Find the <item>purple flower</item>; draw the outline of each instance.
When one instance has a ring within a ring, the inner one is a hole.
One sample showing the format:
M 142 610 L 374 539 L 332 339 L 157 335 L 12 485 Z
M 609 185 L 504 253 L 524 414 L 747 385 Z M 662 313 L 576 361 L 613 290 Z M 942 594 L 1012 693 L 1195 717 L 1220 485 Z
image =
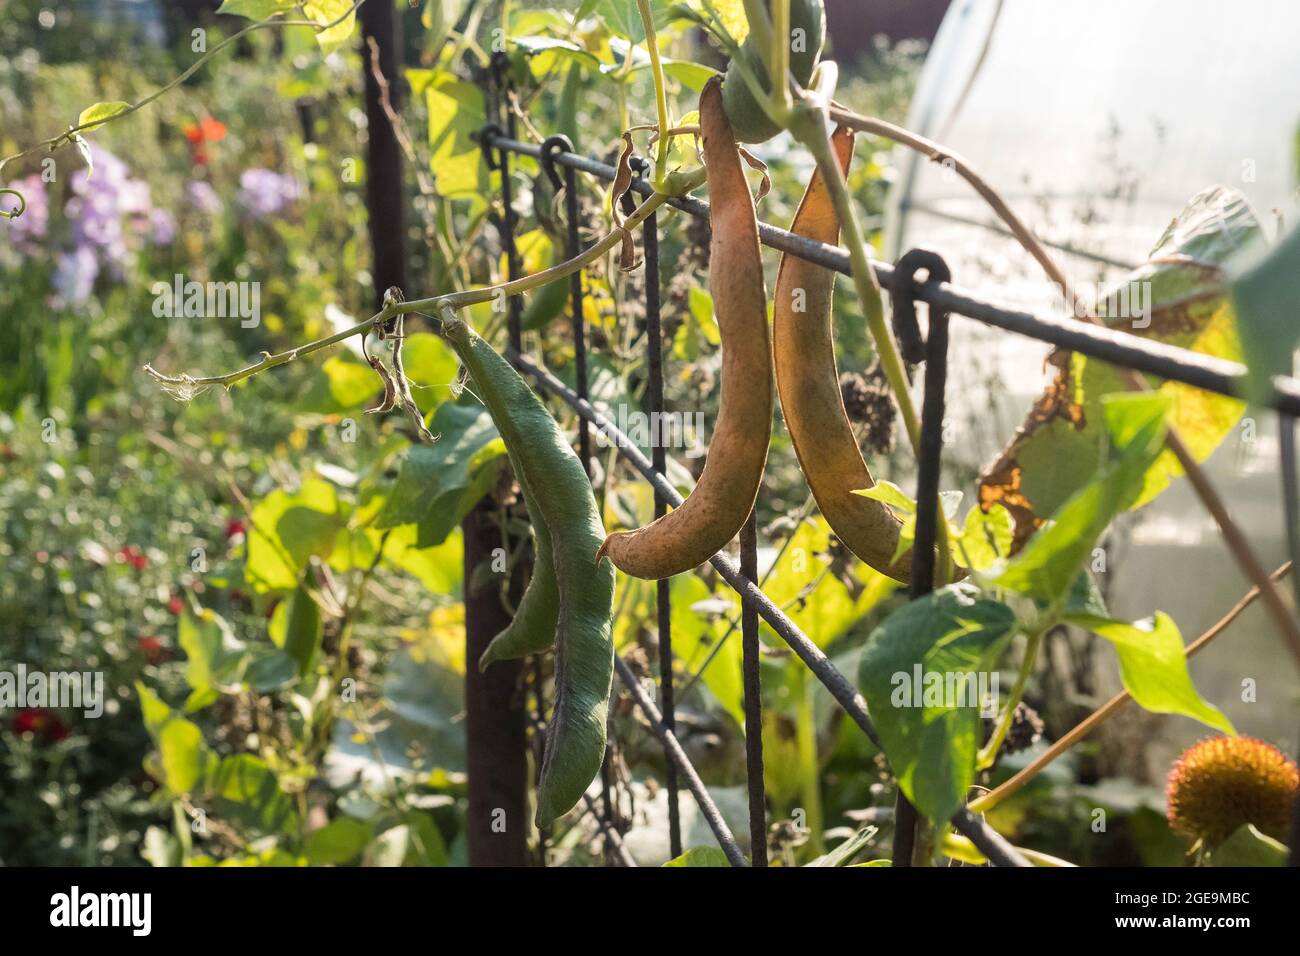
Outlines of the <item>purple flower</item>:
M 176 233 L 176 225 L 175 220 L 171 213 L 164 209 L 156 208 L 151 211 L 150 216 L 151 239 L 155 245 L 168 246 L 174 241 Z
M 99 265 L 93 250 L 85 245 L 79 246 L 69 253 L 61 253 L 56 257 L 57 266 L 53 281 L 58 300 L 64 305 L 78 305 L 84 303 L 91 295 L 99 270 Z
M 193 180 L 186 184 L 186 196 L 188 200 L 198 212 L 209 216 L 213 216 L 219 213 L 222 207 L 222 202 L 216 191 L 208 182 L 201 180 Z
M 293 177 L 262 168 L 251 168 L 241 174 L 237 202 L 256 218 L 260 219 L 279 214 L 301 197 L 301 188 Z
M 90 169 L 78 170 L 70 179 L 72 194 L 65 207 L 65 213 L 72 223 L 73 238 L 78 250 L 88 248 L 99 256 L 102 263 L 112 267 L 115 272 L 121 272 L 126 264 L 132 247 L 123 222 L 128 219 L 137 235 L 151 231 L 151 207 L 149 187 L 145 182 L 131 178 L 126 164 L 103 148 L 92 144 L 93 176 Z
M 10 186 L 22 194 L 26 202 L 26 208 L 22 215 L 14 219 L 7 219 L 2 229 L 6 231 L 15 248 L 26 254 L 35 252 L 40 242 L 45 239 L 48 231 L 49 215 L 48 194 L 44 183 L 39 175 L 35 174 L 13 182 Z M 10 211 L 19 207 L 18 197 L 6 195 L 0 201 L 4 210 Z

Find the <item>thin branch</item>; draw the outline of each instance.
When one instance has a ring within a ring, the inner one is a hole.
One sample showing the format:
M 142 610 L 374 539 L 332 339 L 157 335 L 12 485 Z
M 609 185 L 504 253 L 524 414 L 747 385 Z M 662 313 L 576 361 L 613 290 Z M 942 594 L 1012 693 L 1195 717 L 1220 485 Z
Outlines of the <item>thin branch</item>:
M 1023 787 L 1053 762 L 1121 708 L 1132 696 L 1126 691 L 1121 691 L 1056 741 L 1045 752 L 1008 780 L 992 791 L 969 804 L 968 809 L 973 813 L 986 812 Z M 1185 648 L 1184 653 L 1187 658 L 1192 657 L 1226 629 L 1235 619 L 1261 595 L 1260 587 L 1252 587 L 1221 619 Z M 1288 560 L 1269 575 L 1272 582 L 1278 581 L 1292 570 L 1292 564 Z
M 414 312 L 435 313 L 448 308 L 455 310 L 523 293 L 566 277 L 582 269 L 622 243 L 625 230 L 634 228 L 673 196 L 666 193 L 656 193 L 640 204 L 623 225 L 575 257 L 536 273 L 503 283 L 434 297 L 405 301 L 389 300 L 381 311 L 366 320 L 327 337 L 275 354 L 264 352 L 258 362 L 224 375 L 168 376 L 146 364 L 143 370 L 173 394 L 185 399 L 206 387 L 219 386 L 228 388 L 261 372 L 342 342 L 356 335 L 364 335 L 376 326 L 400 315 Z M 701 168 L 689 180 L 697 185 L 703 181 L 704 172 Z

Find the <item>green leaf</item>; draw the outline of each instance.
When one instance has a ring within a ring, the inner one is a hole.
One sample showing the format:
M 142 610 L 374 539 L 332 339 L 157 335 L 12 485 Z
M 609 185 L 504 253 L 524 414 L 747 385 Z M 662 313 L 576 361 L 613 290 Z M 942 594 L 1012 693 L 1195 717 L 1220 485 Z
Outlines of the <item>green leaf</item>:
M 1234 312 L 1224 286 L 1223 268 L 1233 255 L 1259 241 L 1263 230 L 1244 195 L 1216 186 L 1193 197 L 1161 237 L 1147 261 L 1114 288 L 1125 295 L 1103 297 L 1098 313 L 1108 326 L 1171 345 L 1234 361 L 1241 357 Z M 1057 353 L 1052 360 L 1058 373 L 1000 457 L 981 474 L 980 504 L 1004 503 L 1015 519 L 1017 544 L 1022 544 L 1040 521 L 1060 508 L 1095 474 L 1098 450 L 1105 444 L 1102 403 L 1106 395 L 1129 389 L 1114 366 L 1074 353 Z M 1207 458 L 1235 426 L 1245 406 L 1238 400 L 1149 376 L 1150 385 L 1173 401 L 1170 423 L 1198 461 Z M 1164 490 L 1183 469 L 1167 448 L 1150 464 L 1141 492 L 1128 507 L 1140 507 Z
M 1194 686 L 1189 674 L 1182 639 L 1177 625 L 1164 612 L 1157 612 L 1154 618 L 1131 623 L 1079 613 L 1065 614 L 1064 619 L 1109 640 L 1117 651 L 1122 682 L 1135 701 L 1151 712 L 1183 715 L 1230 734 L 1236 733 L 1230 721 L 1215 707 L 1204 700 Z
M 305 480 L 297 492 L 278 490 L 268 495 L 253 509 L 248 537 L 245 578 L 260 593 L 277 590 L 290 591 L 298 586 L 300 576 L 312 556 L 327 558 L 333 548 L 339 531 L 346 526 L 346 518 L 333 485 L 320 479 Z
M 845 580 L 828 573 L 831 531 L 824 518 L 819 516 L 814 520 L 802 522 L 769 574 L 765 591 L 818 646 L 825 647 L 844 634 L 883 596 L 894 587 L 890 579 L 857 562 Z
M 375 523 L 379 530 L 409 523 L 422 524 L 420 547 L 440 543 L 496 478 L 496 469 L 481 476 L 484 467 L 504 457 L 504 447 L 488 412 L 482 405 L 446 402 L 439 406 L 431 424 L 431 430 L 441 437 L 434 445 L 413 446 L 401 465 L 396 482 Z M 423 525 L 428 520 L 430 533 L 425 534 Z
M 1285 845 L 1260 831 L 1252 824 L 1247 823 L 1238 828 L 1231 836 L 1209 854 L 1209 865 L 1216 867 L 1282 867 L 1287 865 L 1288 850 Z
M 489 175 L 478 143 L 473 137 L 483 126 L 486 115 L 482 90 L 476 85 L 459 80 L 453 74 L 443 71 L 424 71 L 424 77 L 414 70 L 408 71 L 413 87 L 423 86 L 428 116 L 428 140 L 430 147 L 430 168 L 435 178 L 435 188 L 444 197 L 484 195 L 489 192 Z
M 249 662 L 245 672 L 245 681 L 257 694 L 267 694 L 285 687 L 298 677 L 298 664 L 292 657 L 282 651 L 272 650 L 254 658 Z
M 296 674 L 304 675 L 308 672 L 320 646 L 323 634 L 323 627 L 320 609 L 316 601 L 306 587 L 306 576 L 289 600 L 278 605 L 268 630 L 273 643 L 284 651 L 294 664 Z
M 702 867 L 712 868 L 723 867 L 730 867 L 730 863 L 722 850 L 715 847 L 692 847 L 679 856 L 663 864 L 663 867 L 689 867 L 693 868 Z
M 847 865 L 852 858 L 868 844 L 878 831 L 876 827 L 865 827 L 860 829 L 847 839 L 832 850 L 805 864 L 806 867 L 841 867 Z
M 462 560 L 462 544 L 459 528 L 452 528 L 440 545 L 417 548 L 419 528 L 407 525 L 393 530 L 389 535 L 384 548 L 385 560 L 393 566 L 413 576 L 431 593 L 459 597 L 463 573 Z
M 459 364 L 453 351 L 437 336 L 427 333 L 407 334 L 403 349 L 403 365 L 412 387 L 412 392 L 418 406 L 426 415 L 431 412 L 452 393 L 452 388 L 458 377 Z
M 593 6 L 593 11 L 602 18 L 612 33 L 635 44 L 644 43 L 646 38 L 643 21 L 638 10 L 637 0 L 596 0 Z M 669 11 L 663 3 L 650 3 L 652 18 L 657 31 L 669 23 Z
M 171 708 L 151 689 L 138 680 L 134 685 L 139 699 L 144 726 L 152 739 L 157 743 L 159 731 L 172 716 Z
M 1050 605 L 1066 597 L 1096 542 L 1115 515 L 1128 508 L 1141 492 L 1147 470 L 1163 448 L 1169 399 L 1153 393 L 1107 396 L 1103 406 L 1112 448 L 1100 472 L 1061 507 L 1050 524 L 1037 532 L 1017 556 L 1007 563 L 993 581 L 1000 587 L 1025 593 Z
M 187 655 L 185 678 L 192 690 L 206 699 L 217 689 L 217 685 L 226 680 L 239 665 L 239 655 L 242 645 L 235 637 L 228 623 L 214 612 L 205 609 L 197 619 L 187 611 L 178 620 L 178 642 Z
M 953 549 L 954 559 L 961 565 L 975 571 L 987 570 L 999 559 L 1010 555 L 1013 539 L 1011 516 L 1005 507 L 995 503 L 987 513 L 977 505 L 971 508 L 966 517 L 961 534 L 955 537 Z
M 122 101 L 99 102 L 82 111 L 76 125 L 80 127 L 87 127 L 82 132 L 87 132 L 103 124 L 112 118 L 125 112 L 130 109 L 130 104 Z
M 185 794 L 195 791 L 203 781 L 215 757 L 208 749 L 198 726 L 185 718 L 174 717 L 163 725 L 158 734 L 158 744 L 165 785 L 175 795 Z
M 398 866 L 437 867 L 447 865 L 447 851 L 439 831 L 429 815 L 412 809 L 404 815 L 400 824 L 389 828 L 381 833 L 368 848 L 365 865 L 393 867 Z
M 1277 375 L 1291 375 L 1294 371 L 1294 353 L 1300 341 L 1300 324 L 1295 320 L 1300 313 L 1300 228 L 1296 228 L 1272 248 L 1256 256 L 1233 280 L 1231 288 L 1245 360 L 1249 371 L 1249 398 L 1259 402 L 1272 394 L 1271 378 Z
M 976 755 L 982 740 L 979 693 L 991 685 L 990 673 L 1017 630 L 1016 615 L 1005 605 L 982 596 L 973 585 L 962 583 L 949 586 L 899 608 L 870 634 L 859 664 L 859 683 L 893 768 L 905 793 L 926 816 L 937 821 L 947 820 L 961 804 L 975 776 Z
M 311 381 L 305 393 L 297 402 L 295 408 L 298 412 L 320 414 L 337 414 L 358 409 L 367 404 L 382 388 L 382 383 L 376 372 L 367 365 L 349 356 L 342 355 L 326 360 L 311 377 Z
M 351 37 L 355 29 L 356 15 L 350 10 L 354 5 L 353 0 L 305 0 L 302 5 L 304 12 L 308 18 L 323 26 L 330 23 L 335 25 L 316 32 L 316 38 L 323 54 L 328 55 L 343 46 Z
M 1084 570 L 1077 577 L 1062 607 L 1062 614 L 1081 614 L 1096 617 L 1110 617 L 1104 599 L 1090 571 Z
M 421 15 L 421 24 L 428 33 L 425 49 L 438 50 L 450 31 L 456 26 L 464 12 L 469 0 L 427 0 Z
M 852 493 L 859 496 L 884 503 L 892 508 L 905 514 L 914 514 L 916 510 L 916 502 L 897 485 L 887 480 L 879 480 L 872 487 L 864 489 L 854 489 Z
M 358 857 L 373 836 L 373 826 L 347 817 L 341 817 L 308 835 L 306 843 L 306 853 L 312 865 L 336 865 L 348 863 Z
M 665 74 L 679 82 L 688 89 L 694 92 L 700 92 L 712 77 L 719 75 L 719 71 L 703 65 L 683 60 L 665 60 L 663 66 Z
M 263 760 L 250 754 L 238 754 L 223 758 L 211 777 L 210 788 L 215 801 L 215 809 L 222 817 L 264 834 L 296 831 L 298 822 L 291 799 L 281 788 L 275 775 Z
M 225 0 L 216 12 L 222 14 L 245 17 L 255 21 L 264 21 L 277 14 L 292 10 L 296 5 L 296 0 Z

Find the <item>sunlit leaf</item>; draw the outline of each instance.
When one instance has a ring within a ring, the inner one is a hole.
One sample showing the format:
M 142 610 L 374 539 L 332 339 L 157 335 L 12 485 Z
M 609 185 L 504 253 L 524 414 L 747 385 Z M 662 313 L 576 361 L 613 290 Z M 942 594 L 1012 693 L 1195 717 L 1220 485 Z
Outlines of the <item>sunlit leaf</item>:
M 994 689 L 990 676 L 1018 628 L 1015 615 L 1006 605 L 983 596 L 970 584 L 954 584 L 901 607 L 872 632 L 863 650 L 859 668 L 859 684 L 902 790 L 925 815 L 934 820 L 947 820 L 963 801 L 975 775 L 976 756 L 982 739 L 980 692 Z
M 1065 619 L 1110 641 L 1117 652 L 1123 684 L 1137 703 L 1149 711 L 1183 715 L 1230 734 L 1236 733 L 1233 726 L 1219 709 L 1204 700 L 1194 687 L 1188 671 L 1182 638 L 1176 624 L 1161 611 L 1154 618 L 1132 623 L 1080 614 L 1066 614 Z
M 198 726 L 184 718 L 174 717 L 162 726 L 158 735 L 158 744 L 165 785 L 173 794 L 185 794 L 195 791 L 204 780 L 215 758 L 203 740 L 202 734 Z
M 351 9 L 354 5 L 353 0 L 304 0 L 302 6 L 306 17 L 327 28 L 316 31 L 316 37 L 323 53 L 328 54 L 340 48 L 352 37 L 356 23 L 356 14 Z
M 1223 265 L 1230 257 L 1260 240 L 1261 226 L 1243 195 L 1217 186 L 1198 194 L 1171 224 L 1144 265 L 1135 270 L 1102 301 L 1099 313 L 1110 327 L 1224 359 L 1237 360 L 1240 356 L 1233 311 L 1225 293 Z M 1003 503 L 1015 519 L 1015 547 L 1021 547 L 1035 528 L 1091 479 L 1104 438 L 1101 403 L 1105 395 L 1128 390 L 1114 366 L 1067 352 L 1056 352 L 1051 359 L 1057 375 L 999 459 L 984 470 L 979 491 L 981 506 Z M 1169 421 L 1197 460 L 1204 460 L 1233 428 L 1245 407 L 1238 401 L 1178 383 L 1148 380 L 1173 402 Z M 1138 508 L 1160 493 L 1182 469 L 1167 449 L 1150 464 L 1141 492 L 1127 507 Z
M 1062 600 L 1069 592 L 1096 543 L 1115 515 L 1130 507 L 1142 492 L 1144 478 L 1163 447 L 1170 400 L 1158 393 L 1109 395 L 1102 405 L 1111 447 L 1106 451 L 1100 471 L 1052 516 L 1052 522 L 1035 533 L 1025 547 L 996 574 L 995 583 L 1000 587 L 1022 592 L 1049 604 Z
M 85 131 L 89 131 L 130 109 L 130 104 L 122 101 L 96 103 L 83 111 L 80 115 L 76 125 L 80 127 L 86 127 Z
M 730 867 L 730 863 L 722 850 L 716 847 L 694 847 L 687 850 L 681 855 L 663 864 L 662 867 L 688 867 L 695 868 L 704 867 L 708 868 L 725 867 Z

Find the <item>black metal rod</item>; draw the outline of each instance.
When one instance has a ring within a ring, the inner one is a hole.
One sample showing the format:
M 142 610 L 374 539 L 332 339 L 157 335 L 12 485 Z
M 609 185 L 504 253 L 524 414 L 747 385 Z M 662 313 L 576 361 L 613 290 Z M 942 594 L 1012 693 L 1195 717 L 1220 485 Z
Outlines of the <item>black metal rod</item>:
M 664 409 L 663 385 L 660 277 L 656 213 L 652 213 L 644 222 L 642 231 L 644 251 L 644 284 L 648 359 L 645 403 L 649 421 L 657 421 Z M 656 594 L 660 675 L 660 697 L 665 727 L 675 731 L 675 697 L 670 580 L 664 579 L 656 582 Z M 682 853 L 682 846 L 678 779 L 675 767 L 670 762 L 665 777 L 668 804 L 670 845 L 674 859 Z M 661 441 L 654 441 L 652 447 L 653 466 L 661 473 L 666 472 L 666 451 Z M 654 500 L 654 516 L 656 520 L 667 513 L 667 500 L 656 490 Z
M 931 308 L 928 334 L 922 342 L 915 306 L 915 274 L 922 269 L 928 272 L 927 285 L 949 280 L 951 276 L 945 263 L 937 254 L 920 249 L 910 251 L 898 260 L 897 275 L 907 277 L 900 291 L 893 298 L 893 326 L 906 351 L 919 350 L 925 362 L 925 370 L 920 439 L 918 448 L 917 511 L 914 545 L 912 551 L 910 598 L 915 600 L 933 592 L 935 578 L 935 554 L 940 518 L 939 486 L 942 459 L 949 322 L 949 315 L 942 308 Z M 893 866 L 908 867 L 913 866 L 917 845 L 917 831 L 922 822 L 917 810 L 900 787 L 896 793 Z
M 829 659 L 757 585 L 745 578 L 736 564 L 726 554 L 720 553 L 710 559 L 710 563 L 745 602 L 751 602 L 758 613 L 795 652 L 855 720 L 877 747 L 883 749 L 878 735 L 867 714 L 865 700 Z M 533 377 L 543 389 L 561 398 L 581 416 L 585 417 L 615 445 L 619 453 L 674 507 L 679 506 L 684 499 L 667 479 L 616 424 L 586 401 L 580 401 L 572 389 L 528 357 L 518 353 L 512 353 L 508 356 L 524 373 Z
M 765 784 L 764 780 L 763 721 L 760 657 L 759 624 L 757 611 L 751 603 L 745 602 L 741 612 L 743 695 L 745 723 L 746 766 L 752 866 L 765 868 L 768 864 Z M 757 525 L 756 512 L 752 510 L 740 533 L 740 570 L 748 581 L 758 584 L 757 553 Z
M 582 273 L 580 269 L 570 276 L 570 291 L 576 384 L 578 394 L 585 400 L 589 393 Z M 564 173 L 567 238 L 566 255 L 571 259 L 580 253 L 579 208 L 577 192 L 576 171 L 569 166 Z M 580 418 L 579 431 L 579 454 L 590 479 L 592 472 L 592 452 L 589 422 Z
M 515 241 L 516 215 L 513 206 L 513 188 L 509 155 L 512 151 L 503 144 L 508 140 L 513 142 L 517 121 L 514 111 L 509 108 L 508 63 L 501 54 L 493 59 L 492 68 L 501 102 L 498 108 L 504 109 L 507 126 L 508 138 L 496 140 L 503 207 L 501 222 L 501 237 L 507 265 L 507 279 L 514 280 L 522 275 Z M 522 302 L 520 296 L 510 296 L 507 304 L 508 314 L 508 340 L 513 348 L 522 350 Z
M 1246 395 L 1246 370 L 1243 365 L 1074 319 L 1041 316 L 984 300 L 970 292 L 945 282 L 915 289 L 916 298 L 954 314 L 1115 364 L 1233 398 Z M 847 251 L 760 222 L 760 239 L 765 245 L 850 276 L 851 264 Z M 1272 381 L 1274 394 L 1260 404 L 1300 418 L 1300 380 L 1287 376 L 1277 376 Z M 561 152 L 553 154 L 555 163 L 608 180 L 614 177 L 614 167 L 582 156 Z M 698 218 L 708 217 L 708 203 L 685 196 L 667 204 Z M 491 141 L 500 149 L 532 156 L 539 155 L 539 147 L 494 135 Z M 884 262 L 873 265 L 881 286 L 895 292 L 895 270 Z M 646 196 L 653 189 L 648 183 L 636 182 L 632 188 Z
M 624 867 L 633 868 L 637 866 L 626 847 L 619 832 L 612 823 L 612 818 L 601 814 L 600 807 L 594 799 L 585 793 L 583 799 L 586 806 L 593 816 L 602 835 L 606 842 L 606 855 L 614 858 Z
M 614 660 L 616 672 L 626 687 L 633 701 L 649 722 L 651 729 L 662 743 L 666 754 L 682 774 L 700 809 L 725 855 L 733 866 L 742 867 L 749 865 L 718 809 L 674 733 L 664 725 L 661 713 L 647 695 L 622 657 L 616 654 Z
M 736 565 L 726 555 L 718 553 L 709 562 L 745 602 L 752 603 L 756 611 L 809 668 L 856 724 L 879 750 L 884 748 L 868 714 L 865 699 L 827 657 L 766 595 L 754 582 L 747 580 Z M 657 471 L 643 453 L 609 418 L 598 411 L 550 372 L 515 350 L 508 356 L 524 373 L 533 377 L 541 388 L 561 398 L 581 416 L 585 417 L 615 444 L 619 453 L 676 507 L 683 499 L 663 474 Z M 964 810 L 953 817 L 953 824 L 973 842 L 990 861 L 1000 866 L 1031 865 L 1009 844 L 979 818 Z

